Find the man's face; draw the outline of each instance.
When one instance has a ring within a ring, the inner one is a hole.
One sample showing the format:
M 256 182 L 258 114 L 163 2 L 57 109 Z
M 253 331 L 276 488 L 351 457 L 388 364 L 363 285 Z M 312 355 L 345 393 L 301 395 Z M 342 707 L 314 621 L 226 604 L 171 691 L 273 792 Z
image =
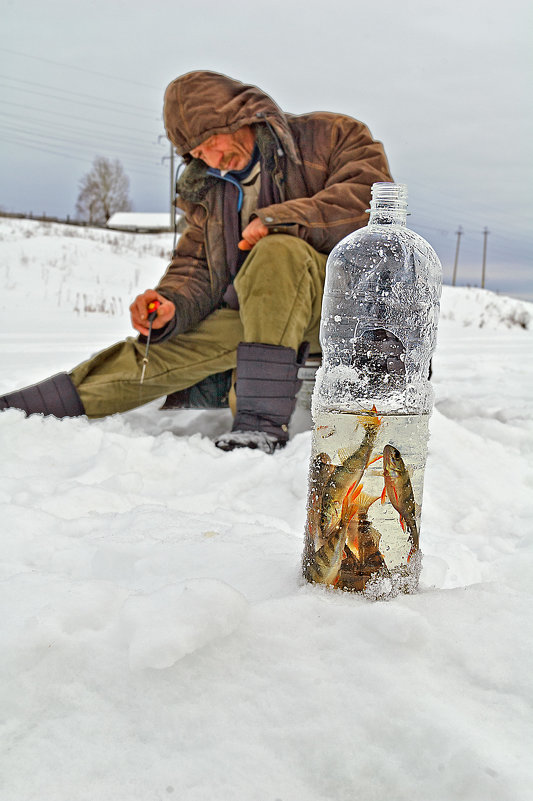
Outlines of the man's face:
M 250 161 L 255 146 L 255 134 L 250 126 L 245 126 L 230 134 L 215 134 L 190 151 L 190 155 L 203 161 L 210 167 L 222 170 L 234 170 L 238 171 L 244 169 Z

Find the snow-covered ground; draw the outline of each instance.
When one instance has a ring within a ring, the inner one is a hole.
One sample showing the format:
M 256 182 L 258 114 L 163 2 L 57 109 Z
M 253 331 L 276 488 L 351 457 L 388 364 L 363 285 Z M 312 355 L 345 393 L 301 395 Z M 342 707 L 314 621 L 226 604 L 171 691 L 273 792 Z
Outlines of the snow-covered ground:
M 528 801 L 532 791 L 532 686 L 531 609 L 533 578 L 533 305 L 479 290 L 445 288 L 433 380 L 436 396 L 426 477 L 421 542 L 424 558 L 420 593 L 377 603 L 302 583 L 300 576 L 310 435 L 302 412 L 288 447 L 272 457 L 255 451 L 217 451 L 209 437 L 229 427 L 229 412 L 160 412 L 158 402 L 121 416 L 99 421 L 28 418 L 13 409 L 0 414 L 0 518 L 2 522 L 0 705 L 0 798 L 4 801 L 204 801 Z M 127 306 L 132 296 L 154 283 L 165 265 L 171 239 L 0 219 L 1 394 L 70 367 L 101 347 L 129 333 Z

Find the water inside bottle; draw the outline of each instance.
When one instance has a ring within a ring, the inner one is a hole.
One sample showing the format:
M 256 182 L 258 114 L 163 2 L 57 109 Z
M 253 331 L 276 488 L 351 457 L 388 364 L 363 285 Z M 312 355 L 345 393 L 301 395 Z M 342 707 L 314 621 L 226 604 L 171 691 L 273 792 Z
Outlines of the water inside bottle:
M 419 544 L 424 471 L 426 461 L 429 414 L 380 414 L 375 408 L 356 412 L 320 412 L 315 415 L 309 482 L 308 511 L 305 536 L 304 573 L 307 580 L 362 593 L 371 598 L 384 598 L 416 590 L 421 566 L 421 556 Z

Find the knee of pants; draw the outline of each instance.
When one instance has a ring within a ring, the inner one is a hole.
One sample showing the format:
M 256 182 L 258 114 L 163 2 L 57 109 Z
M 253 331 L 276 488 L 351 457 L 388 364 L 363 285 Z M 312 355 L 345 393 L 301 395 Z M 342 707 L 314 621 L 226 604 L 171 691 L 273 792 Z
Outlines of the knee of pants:
M 246 267 L 248 262 L 261 259 L 266 259 L 272 263 L 289 263 L 293 261 L 298 264 L 304 263 L 307 257 L 314 252 L 312 247 L 303 240 L 298 237 L 284 234 L 269 234 L 258 241 L 251 252 L 243 267 Z
M 326 258 L 322 254 L 318 254 L 310 245 L 300 238 L 288 235 L 278 234 L 273 234 L 264 237 L 256 243 L 240 270 L 235 281 L 235 287 L 238 293 L 252 282 L 268 282 L 275 283 L 277 275 L 284 282 L 299 281 L 302 274 L 313 268 L 310 266 Z

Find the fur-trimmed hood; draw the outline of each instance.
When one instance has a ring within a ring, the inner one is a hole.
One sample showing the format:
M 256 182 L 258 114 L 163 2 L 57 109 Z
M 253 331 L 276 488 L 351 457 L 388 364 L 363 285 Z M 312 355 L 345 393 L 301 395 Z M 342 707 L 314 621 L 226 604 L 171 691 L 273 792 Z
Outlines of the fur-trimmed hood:
M 245 84 L 219 73 L 207 71 L 194 71 L 175 79 L 166 89 L 164 103 L 164 119 L 167 135 L 180 156 L 184 156 L 212 135 L 223 133 L 232 133 L 245 125 L 256 125 L 262 122 L 271 127 L 278 138 L 285 155 L 295 162 L 299 161 L 294 142 L 285 114 L 269 96 L 257 87 Z
M 211 189 L 220 182 L 219 178 L 209 174 L 207 166 L 202 160 L 189 157 L 187 166 L 178 179 L 177 190 L 180 199 L 198 203 L 202 201 Z M 277 144 L 272 133 L 265 124 L 254 126 L 256 139 L 262 162 L 268 171 L 273 172 L 276 164 L 276 150 Z

